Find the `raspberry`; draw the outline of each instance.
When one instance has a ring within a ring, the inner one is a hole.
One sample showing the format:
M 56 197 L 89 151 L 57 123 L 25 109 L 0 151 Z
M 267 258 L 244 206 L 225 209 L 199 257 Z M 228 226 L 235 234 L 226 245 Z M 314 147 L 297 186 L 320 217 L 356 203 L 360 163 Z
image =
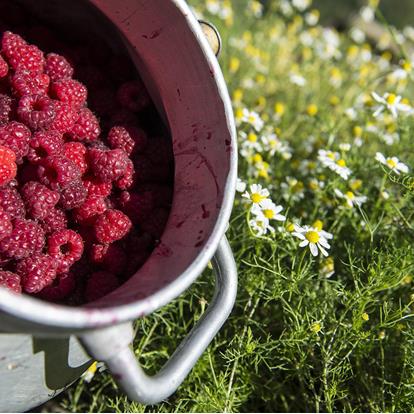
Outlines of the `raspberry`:
M 63 140 L 62 136 L 59 132 L 51 130 L 52 131 L 39 131 L 35 133 L 30 141 L 29 146 L 30 144 L 29 151 L 27 157 L 30 162 L 37 165 L 41 163 L 46 157 L 54 155 L 58 155 L 62 152 L 63 146 Z
M 64 273 L 57 276 L 51 285 L 47 286 L 40 291 L 37 296 L 45 300 L 53 302 L 57 302 L 62 300 L 69 296 L 75 289 L 76 285 L 76 278 L 73 272 Z
M 88 108 L 84 108 L 80 110 L 79 115 L 73 127 L 68 135 L 75 141 L 86 141 L 88 142 L 96 140 L 99 136 L 101 132 L 98 120 L 92 112 Z
M 58 101 L 54 101 L 55 117 L 49 128 L 58 131 L 62 133 L 68 133 L 73 127 L 78 117 L 77 111 L 71 106 L 69 104 Z
M 134 112 L 138 112 L 145 108 L 150 103 L 150 99 L 148 93 L 145 88 L 144 84 L 139 81 L 135 80 L 124 83 L 120 86 L 117 92 L 117 98 L 119 103 L 124 107 Z
M 68 61 L 62 56 L 54 53 L 49 53 L 46 58 L 46 62 L 45 73 L 49 76 L 51 80 L 55 82 L 61 80 L 67 79 L 72 77 L 74 71 L 72 67 Z
M 154 239 L 159 240 L 163 232 L 169 216 L 168 210 L 164 208 L 155 208 L 151 214 L 147 216 L 146 220 L 144 220 L 140 223 L 142 230 L 150 234 Z
M 92 177 L 86 177 L 88 178 L 83 178 L 83 182 L 84 186 L 87 190 L 89 196 L 98 196 L 105 197 L 109 196 L 112 190 L 112 183 L 108 182 L 109 183 L 102 182 Z
M 7 76 L 9 69 L 7 62 L 4 60 L 2 56 L 0 56 L 0 78 L 5 78 L 3 77 Z
M 9 122 L 12 110 L 12 99 L 8 96 L 4 94 L 0 94 L 0 127 L 3 126 Z
M 6 185 L 15 178 L 17 170 L 17 166 L 15 162 L 16 158 L 15 154 L 12 150 L 7 147 L 0 145 L 0 186 Z
M 98 264 L 108 271 L 115 274 L 122 274 L 126 266 L 127 262 L 127 256 L 123 249 L 115 244 L 108 245 L 104 244 L 94 244 L 91 248 L 89 254 L 90 260 L 94 263 Z
M 110 182 L 122 177 L 125 173 L 128 166 L 128 156 L 122 149 L 108 150 L 103 150 L 96 148 L 91 148 L 88 153 L 90 167 L 95 176 L 100 180 L 104 182 Z
M 83 185 L 82 181 L 78 180 L 73 182 L 67 187 L 62 190 L 61 189 L 59 205 L 65 210 L 70 210 L 77 207 L 81 206 L 85 200 L 87 196 L 87 191 Z
M 0 188 L 0 208 L 9 214 L 13 218 L 24 218 L 25 214 L 26 214 L 25 210 L 24 203 L 16 189 L 9 187 Z
M 45 287 L 51 284 L 56 277 L 57 269 L 57 261 L 53 258 L 47 255 L 39 254 L 24 259 L 19 262 L 16 267 L 16 272 L 21 278 L 21 283 L 24 291 L 28 293 L 36 293 L 40 291 Z
M 81 258 L 84 249 L 82 237 L 74 230 L 66 229 L 57 231 L 48 237 L 48 252 L 50 256 L 58 260 L 58 272 L 67 272 L 70 266 Z
M 141 152 L 145 148 L 147 141 L 147 136 L 145 132 L 141 129 L 137 127 L 129 126 L 125 127 L 117 126 L 113 126 L 109 132 L 108 137 L 108 143 L 112 149 L 121 149 L 125 151 L 129 156 L 134 152 Z
M 63 145 L 63 155 L 67 158 L 74 162 L 78 167 L 83 175 L 87 170 L 88 166 L 86 158 L 87 150 L 83 144 L 79 142 L 68 142 Z
M 36 46 L 27 44 L 20 36 L 9 32 L 4 32 L 2 40 L 2 51 L 10 65 L 15 70 L 22 69 L 37 74 L 43 72 L 45 61 L 43 54 Z
M 11 87 L 13 94 L 19 98 L 25 95 L 45 95 L 47 92 L 49 86 L 50 80 L 49 76 L 45 74 L 33 74 L 29 72 L 20 70 L 15 73 L 10 79 Z
M 75 221 L 80 224 L 85 225 L 93 225 L 95 221 L 98 216 L 106 211 L 108 207 L 104 198 L 97 196 L 89 196 L 81 206 L 75 209 L 73 213 Z
M 56 155 L 54 156 L 50 156 L 44 159 L 38 167 L 38 171 L 40 182 L 46 185 L 53 190 L 60 190 L 70 185 L 74 181 L 79 180 L 81 176 L 81 172 L 75 163 L 64 156 Z
M 21 194 L 26 207 L 26 210 L 30 218 L 37 219 L 44 219 L 48 214 L 51 209 L 53 209 L 58 202 L 60 197 L 59 193 L 51 190 L 45 186 L 39 183 L 34 181 L 30 181 L 23 186 L 21 190 Z
M 47 215 L 40 223 L 42 227 L 46 234 L 52 233 L 56 231 L 66 229 L 68 224 L 67 220 L 66 215 L 63 210 L 58 208 L 54 208 L 49 210 Z
M 3 127 L 0 127 L 0 144 L 8 147 L 15 153 L 16 157 L 16 162 L 20 163 L 23 157 L 27 155 L 29 150 L 29 141 L 31 137 L 31 133 L 29 129 L 24 125 L 16 121 L 12 121 Z
M 122 177 L 117 180 L 115 184 L 117 188 L 122 189 L 120 190 L 125 190 L 131 187 L 135 182 L 135 172 L 133 163 L 129 158 L 128 160 L 127 167 L 125 172 Z
M 8 236 L 12 233 L 13 228 L 12 221 L 10 214 L 0 209 L 0 240 Z
M 127 198 L 123 192 L 118 200 L 121 209 L 130 219 L 134 224 L 138 224 L 144 222 L 148 217 L 153 210 L 155 206 L 153 192 L 147 191 L 139 194 L 137 193 L 129 193 Z
M 57 99 L 62 102 L 67 103 L 73 107 L 78 110 L 85 105 L 87 97 L 87 90 L 85 86 L 79 82 L 75 80 L 71 79 L 64 79 L 52 83 L 50 90 L 52 97 Z
M 119 286 L 119 282 L 116 276 L 112 273 L 104 271 L 92 273 L 87 282 L 85 294 L 87 300 L 90 302 L 97 300 L 105 296 L 114 290 Z
M 35 221 L 16 218 L 13 222 L 13 229 L 11 234 L 0 241 L 0 251 L 4 253 L 8 257 L 17 259 L 21 259 L 42 251 L 45 243 L 45 235 L 43 229 Z
M 8 289 L 16 293 L 21 293 L 22 289 L 21 288 L 21 283 L 20 276 L 12 272 L 8 271 L 0 270 L 0 286 Z
M 94 226 L 96 238 L 98 242 L 104 244 L 113 242 L 121 239 L 128 233 L 132 226 L 130 219 L 123 213 L 118 210 L 112 209 L 106 211 L 97 218 Z
M 32 130 L 45 129 L 51 125 L 55 118 L 56 114 L 54 102 L 46 96 L 38 95 L 25 95 L 20 100 L 18 104 L 17 111 L 20 120 L 32 129 Z

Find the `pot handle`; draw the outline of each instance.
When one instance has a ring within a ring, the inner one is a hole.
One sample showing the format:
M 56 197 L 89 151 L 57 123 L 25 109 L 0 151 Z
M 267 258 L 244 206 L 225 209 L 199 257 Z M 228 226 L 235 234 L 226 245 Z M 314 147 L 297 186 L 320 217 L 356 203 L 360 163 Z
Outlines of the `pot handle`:
M 186 377 L 227 319 L 233 307 L 237 291 L 237 271 L 235 261 L 229 243 L 224 235 L 212 260 L 216 283 L 214 296 L 206 311 L 161 370 L 154 376 L 147 376 L 136 359 L 135 353 L 130 346 L 133 340 L 133 331 L 132 322 L 84 334 L 80 339 L 82 343 L 92 357 L 105 363 L 115 379 L 131 400 L 137 401 L 144 404 L 153 404 L 158 403 L 173 394 Z

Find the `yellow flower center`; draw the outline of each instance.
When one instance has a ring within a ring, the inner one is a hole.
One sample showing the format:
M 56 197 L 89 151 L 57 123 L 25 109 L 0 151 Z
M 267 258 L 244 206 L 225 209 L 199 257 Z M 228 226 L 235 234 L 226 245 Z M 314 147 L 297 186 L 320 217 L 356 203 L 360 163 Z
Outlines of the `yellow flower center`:
M 277 102 L 274 107 L 274 109 L 275 113 L 279 115 L 283 115 L 285 111 L 285 107 L 283 103 L 279 102 Z
M 263 212 L 264 216 L 269 219 L 273 219 L 274 217 L 274 211 L 270 209 L 264 209 Z
M 305 236 L 307 240 L 311 243 L 317 243 L 320 239 L 320 237 L 317 231 L 308 231 Z
M 329 151 L 327 153 L 327 157 L 332 160 L 336 159 L 335 158 L 335 154 L 333 152 Z
M 319 333 L 320 332 L 322 328 L 320 323 L 316 322 L 311 325 L 311 331 L 315 333 Z
M 252 193 L 251 195 L 251 199 L 253 203 L 257 204 L 261 202 L 261 201 L 265 199 L 265 197 L 258 193 Z
M 368 321 L 369 320 L 369 316 L 365 311 L 362 315 L 362 319 L 365 321 Z
M 406 61 L 402 64 L 402 68 L 406 71 L 408 72 L 411 71 L 412 67 L 411 63 Z
M 248 116 L 248 122 L 252 124 L 255 123 L 256 119 L 256 118 L 255 116 L 251 114 L 251 115 Z
M 337 165 L 341 167 L 345 167 L 346 165 L 346 163 L 344 159 L 340 159 L 337 161 Z
M 339 105 L 340 101 L 340 99 L 336 96 L 331 96 L 329 99 L 329 103 L 333 106 L 335 106 Z
M 243 96 L 243 91 L 240 89 L 236 89 L 233 94 L 233 97 L 234 101 L 239 102 L 242 100 Z
M 255 154 L 253 157 L 253 162 L 255 163 L 259 163 L 263 161 L 263 159 L 261 155 L 262 154 Z
M 397 165 L 398 164 L 394 161 L 396 160 L 391 159 L 387 159 L 386 162 L 388 166 L 392 169 L 394 169 Z
M 240 66 L 240 60 L 236 57 L 232 57 L 230 60 L 229 68 L 230 72 L 234 73 L 237 72 Z
M 362 180 L 358 179 L 355 179 L 351 181 L 350 184 L 351 189 L 354 190 L 354 191 L 359 189 L 360 187 L 361 189 L 362 184 Z
M 363 130 L 362 129 L 360 126 L 355 126 L 353 129 L 354 138 L 355 137 L 361 137 L 362 135 Z
M 311 104 L 307 107 L 306 112 L 307 112 L 309 116 L 315 116 L 318 112 L 318 108 L 315 104 Z
M 395 102 L 397 97 L 396 95 L 391 93 L 387 96 L 386 100 L 388 104 L 393 105 Z
M 253 142 L 257 142 L 257 138 L 258 139 L 257 135 L 253 133 L 249 133 L 247 139 L 249 140 L 247 141 Z
M 349 191 L 348 190 L 345 194 L 345 195 L 348 199 L 353 200 L 355 199 L 355 196 L 353 192 Z
M 243 112 L 242 108 L 237 108 L 235 114 L 236 119 L 240 121 L 243 117 Z
M 288 223 L 286 226 L 286 230 L 289 232 L 293 232 L 295 229 L 295 227 L 293 223 Z
M 319 219 L 315 221 L 312 225 L 312 227 L 316 228 L 319 231 L 321 231 L 323 227 L 323 222 Z

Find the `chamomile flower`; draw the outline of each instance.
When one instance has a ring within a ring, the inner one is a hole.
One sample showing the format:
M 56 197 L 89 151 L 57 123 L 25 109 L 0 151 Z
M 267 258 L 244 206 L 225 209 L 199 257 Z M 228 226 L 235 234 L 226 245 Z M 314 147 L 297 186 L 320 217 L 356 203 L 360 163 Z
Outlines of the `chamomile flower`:
M 262 135 L 261 140 L 263 144 L 264 149 L 269 152 L 269 155 L 273 157 L 276 153 L 280 154 L 286 160 L 291 159 L 292 155 L 292 150 L 288 144 L 284 143 L 280 140 L 276 134 L 272 133 L 273 134 L 268 134 Z
M 263 121 L 258 113 L 254 111 L 250 111 L 246 108 L 244 108 L 242 114 L 242 121 L 247 123 L 254 127 L 254 129 L 258 132 L 262 129 L 264 125 L 264 121 Z
M 375 110 L 373 114 L 374 117 L 378 117 L 384 110 L 388 110 L 394 118 L 397 118 L 399 112 L 410 112 L 411 108 L 409 105 L 402 103 L 402 97 L 398 95 L 391 93 L 385 93 L 382 97 L 373 91 L 372 96 L 379 105 L 374 108 Z
M 244 157 L 246 158 L 257 152 L 261 153 L 263 149 L 260 143 L 257 135 L 253 132 L 248 133 L 248 134 L 242 131 L 241 130 L 240 135 L 241 145 L 240 154 Z
M 264 188 L 259 184 L 254 184 L 250 185 L 250 192 L 247 191 L 241 195 L 243 197 L 251 201 L 251 203 L 255 204 L 259 204 L 259 205 L 269 198 L 270 194 L 268 189 Z
M 338 152 L 329 151 L 323 150 L 318 150 L 318 158 L 320 162 L 321 160 L 322 165 L 330 169 L 346 180 L 350 177 L 351 171 L 346 165 L 346 161 L 342 158 Z
M 396 157 L 388 157 L 386 158 L 382 153 L 378 152 L 377 151 L 375 158 L 378 161 L 382 164 L 386 166 L 391 170 L 397 174 L 399 175 L 401 172 L 406 173 L 408 173 L 409 169 L 407 165 L 399 161 L 400 160 Z
M 348 191 L 344 193 L 337 189 L 334 190 L 334 191 L 337 197 L 344 200 L 345 201 L 347 206 L 351 208 L 355 206 L 359 206 L 366 202 L 367 198 L 366 196 L 361 196 L 355 195 L 352 191 Z
M 305 86 L 307 82 L 305 78 L 304 77 L 300 75 L 295 73 L 291 73 L 289 77 L 291 83 L 301 87 Z
M 266 198 L 260 205 L 255 203 L 252 207 L 251 211 L 255 216 L 259 216 L 263 215 L 267 220 L 285 221 L 286 217 L 280 213 L 283 209 L 283 207 L 279 205 L 275 205 L 272 200 Z
M 259 215 L 252 218 L 249 222 L 249 224 L 251 228 L 257 236 L 261 236 L 266 234 L 270 231 L 272 233 L 276 232 L 275 231 L 274 227 L 271 226 L 269 220 L 263 215 Z
M 239 178 L 237 178 L 236 187 L 236 191 L 242 193 L 244 193 L 246 189 L 247 185 L 244 181 Z
M 328 257 L 327 249 L 330 249 L 331 246 L 329 245 L 328 240 L 333 238 L 332 234 L 318 228 L 309 226 L 303 226 L 295 225 L 295 231 L 291 234 L 293 235 L 301 240 L 299 246 L 304 247 L 309 246 L 310 251 L 313 256 L 318 256 L 319 251 L 326 257 Z

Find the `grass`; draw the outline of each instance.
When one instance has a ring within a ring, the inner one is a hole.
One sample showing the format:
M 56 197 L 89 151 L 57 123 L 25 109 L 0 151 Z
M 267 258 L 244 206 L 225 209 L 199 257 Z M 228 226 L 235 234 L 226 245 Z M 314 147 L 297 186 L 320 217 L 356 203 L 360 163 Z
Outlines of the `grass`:
M 349 34 L 329 31 L 318 25 L 310 27 L 308 11 L 281 12 L 278 1 L 270 1 L 263 17 L 252 16 L 261 9 L 257 3 L 241 0 L 221 1 L 220 10 L 228 12 L 219 16 L 214 8 L 216 0 L 193 0 L 192 4 L 200 14 L 217 25 L 223 37 L 224 49 L 221 62 L 234 104 L 240 144 L 240 178 L 249 185 L 257 183 L 269 189 L 272 202 L 282 206 L 286 221 L 270 220 L 276 231 L 259 235 L 250 221 L 262 217 L 241 194 L 237 195 L 228 235 L 238 264 L 240 284 L 236 306 L 230 318 L 178 391 L 163 404 L 145 407 L 128 401 L 107 372 L 97 373 L 90 383 L 80 380 L 58 399 L 59 406 L 70 411 L 105 412 L 150 412 L 387 411 L 391 412 L 412 411 L 414 406 L 414 340 L 413 319 L 414 229 L 413 225 L 414 157 L 412 146 L 413 116 L 409 112 L 392 118 L 387 109 L 378 118 L 373 115 L 377 104 L 370 93 L 390 93 L 410 99 L 412 91 L 412 68 L 403 64 L 404 54 L 391 56 L 377 45 L 356 44 Z M 211 296 L 213 281 L 211 270 L 207 269 L 194 286 L 181 297 L 151 316 L 136 322 L 138 333 L 134 346 L 137 356 L 150 374 L 159 370 L 204 310 Z M 293 224 L 312 227 L 319 236 L 321 228 L 333 235 L 328 258 L 312 256 L 308 247 L 298 247 L 301 240 L 293 234 Z M 352 172 L 345 180 L 318 158 L 318 150 L 333 150 Z M 411 168 L 408 173 L 397 174 L 391 161 L 385 166 L 374 158 L 377 152 L 396 157 Z M 265 126 L 256 132 L 252 119 L 243 117 L 243 109 L 255 111 Z M 364 198 L 360 205 L 347 206 L 341 192 L 353 200 L 350 193 Z M 403 70 L 404 79 L 396 79 L 397 69 Z M 302 76 L 306 84 L 300 87 Z

